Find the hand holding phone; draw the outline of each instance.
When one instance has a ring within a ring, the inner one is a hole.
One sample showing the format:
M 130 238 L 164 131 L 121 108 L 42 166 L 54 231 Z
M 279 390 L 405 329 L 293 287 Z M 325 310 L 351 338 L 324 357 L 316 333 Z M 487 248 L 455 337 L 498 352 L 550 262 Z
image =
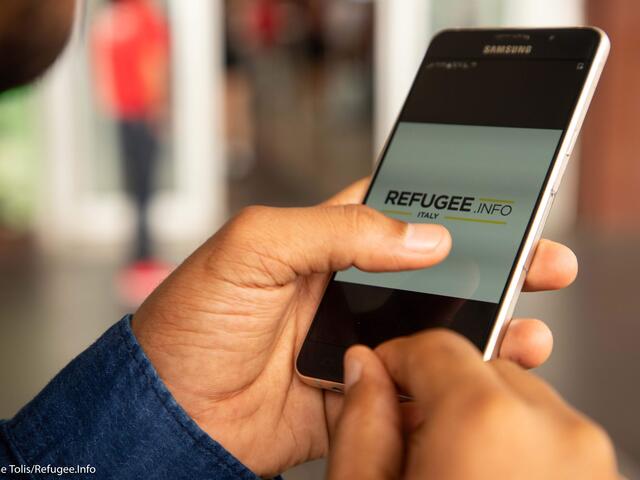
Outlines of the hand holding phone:
M 359 221 L 358 212 L 368 208 L 352 205 L 364 196 L 365 182 L 359 182 L 323 205 L 309 208 L 287 209 L 260 207 L 245 209 L 188 258 L 145 302 L 134 316 L 133 324 L 134 333 L 151 362 L 179 404 L 201 427 L 259 476 L 272 477 L 300 463 L 325 456 L 329 447 L 329 432 L 340 409 L 342 395 L 328 395 L 301 382 L 294 370 L 294 360 L 333 267 L 344 264 L 345 244 L 351 259 L 371 257 L 379 268 L 394 269 L 394 253 L 401 251 L 403 238 L 397 223 L 379 213 Z M 530 289 L 559 289 L 568 285 L 576 274 L 575 257 L 567 247 L 543 240 L 528 275 Z M 529 366 L 537 366 L 547 358 L 552 341 L 548 328 L 539 321 L 523 320 L 510 326 L 501 354 Z M 429 260 L 422 254 L 421 263 Z
M 561 397 L 540 379 L 510 362 L 502 361 L 483 362 L 481 353 L 467 340 L 449 331 L 438 330 L 384 343 L 374 352 L 362 346 L 353 347 L 345 356 L 345 403 L 332 443 L 328 472 L 329 480 L 347 478 L 388 479 L 416 478 L 446 480 L 463 479 L 518 479 L 525 480 L 582 479 L 619 480 L 613 444 L 601 428 L 565 403 Z M 398 404 L 396 386 L 416 401 L 410 404 Z M 411 422 L 402 422 L 411 410 Z
M 304 382 L 317 387 L 340 391 L 343 381 L 342 358 L 347 348 L 357 343 L 373 347 L 390 339 L 437 327 L 448 328 L 465 336 L 481 350 L 486 360 L 496 358 L 533 256 L 610 47 L 605 33 L 592 27 L 559 29 L 447 30 L 434 37 L 379 162 L 363 203 L 390 217 L 410 223 L 435 223 L 445 226 L 452 235 L 452 249 L 447 259 L 432 268 L 398 272 L 369 272 L 355 267 L 332 275 L 297 360 L 297 370 Z

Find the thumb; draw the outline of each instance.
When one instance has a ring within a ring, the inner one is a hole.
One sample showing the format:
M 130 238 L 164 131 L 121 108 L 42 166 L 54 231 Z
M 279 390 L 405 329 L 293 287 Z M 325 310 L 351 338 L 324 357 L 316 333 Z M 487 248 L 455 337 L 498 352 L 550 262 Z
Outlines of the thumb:
M 327 478 L 331 480 L 356 478 L 366 480 L 398 479 L 401 475 L 403 455 L 400 409 L 394 385 L 378 357 L 369 348 L 362 346 L 351 347 L 345 356 L 345 387 L 346 393 L 344 405 L 331 446 Z
M 256 272 L 263 272 L 261 283 L 282 285 L 293 281 L 297 275 L 306 275 L 343 270 L 353 266 L 365 271 L 395 271 L 425 268 L 441 262 L 449 253 L 451 246 L 451 237 L 444 226 L 429 224 L 410 224 L 390 218 L 371 208 L 363 205 L 344 205 L 286 209 L 263 207 L 252 207 L 245 210 L 214 237 L 215 247 L 211 250 L 214 257 L 232 259 L 235 273 L 240 273 L 237 268 L 248 268 L 252 270 L 249 278 L 256 284 Z

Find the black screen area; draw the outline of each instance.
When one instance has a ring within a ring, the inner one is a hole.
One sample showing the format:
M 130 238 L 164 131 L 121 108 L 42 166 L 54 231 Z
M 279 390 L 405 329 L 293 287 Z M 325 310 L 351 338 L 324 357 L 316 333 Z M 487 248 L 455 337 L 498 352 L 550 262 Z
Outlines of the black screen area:
M 531 207 L 534 212 L 556 154 L 585 81 L 598 41 L 598 36 L 589 30 L 563 31 L 529 31 L 525 42 L 534 46 L 528 55 L 484 55 L 486 44 L 511 44 L 520 42 L 520 37 L 497 37 L 495 32 L 449 32 L 435 39 L 421 66 L 375 175 L 365 203 L 375 205 L 375 187 L 384 181 L 382 176 L 401 178 L 403 172 L 393 172 L 396 159 L 405 151 L 399 143 L 411 129 L 430 128 L 446 129 L 448 125 L 471 129 L 475 126 L 514 129 L 532 129 L 557 133 L 547 159 Z M 531 225 L 529 214 L 507 268 L 509 273 L 497 296 L 484 298 L 433 293 L 427 293 L 404 283 L 402 288 L 390 288 L 383 285 L 400 283 L 395 277 L 377 284 L 374 276 L 362 281 L 353 281 L 341 273 L 330 280 L 298 360 L 298 369 L 304 375 L 342 382 L 342 354 L 352 344 L 363 344 L 373 347 L 391 338 L 412 334 L 429 328 L 446 327 L 464 335 L 483 350 L 494 324 L 501 298 L 510 278 L 525 235 Z M 474 178 L 465 179 L 465 184 L 473 185 Z M 439 188 L 430 184 L 431 190 Z

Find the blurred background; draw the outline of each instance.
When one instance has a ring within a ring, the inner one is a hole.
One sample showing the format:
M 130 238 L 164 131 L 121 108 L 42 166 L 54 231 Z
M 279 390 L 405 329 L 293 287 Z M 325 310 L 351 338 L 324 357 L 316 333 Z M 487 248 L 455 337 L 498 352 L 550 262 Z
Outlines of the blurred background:
M 38 84 L 0 94 L 0 418 L 12 417 L 63 366 L 138 303 L 160 279 L 241 207 L 257 203 L 281 206 L 312 205 L 368 173 L 400 107 L 431 36 L 441 28 L 456 26 L 532 26 L 594 24 L 607 30 L 613 42 L 612 55 L 545 235 L 572 246 L 580 258 L 581 272 L 576 284 L 564 292 L 522 296 L 517 314 L 546 319 L 555 332 L 556 346 L 552 359 L 539 371 L 571 402 L 604 425 L 616 443 L 623 469 L 630 478 L 640 478 L 640 385 L 637 367 L 640 363 L 640 296 L 636 293 L 640 234 L 640 174 L 638 122 L 640 107 L 639 3 L 634 0 L 243 0 L 132 0 L 127 8 L 106 0 L 85 0 L 81 2 L 74 35 L 64 55 Z M 320 461 L 289 471 L 287 478 L 322 479 L 324 463 Z

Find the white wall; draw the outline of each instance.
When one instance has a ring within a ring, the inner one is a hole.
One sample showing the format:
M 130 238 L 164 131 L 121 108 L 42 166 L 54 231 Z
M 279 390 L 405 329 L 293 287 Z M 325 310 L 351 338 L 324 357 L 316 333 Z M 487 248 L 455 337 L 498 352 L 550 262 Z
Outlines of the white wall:
M 431 35 L 431 2 L 427 0 L 377 0 L 375 6 L 375 79 L 376 84 L 375 97 L 375 114 L 374 125 L 375 151 L 378 152 L 382 147 L 403 103 L 429 42 Z
M 151 213 L 151 221 L 157 237 L 165 239 L 206 238 L 226 217 L 226 172 L 223 127 L 223 78 L 224 30 L 222 2 L 207 0 L 170 0 L 169 5 L 172 45 L 172 109 L 174 125 L 173 138 L 173 155 L 177 184 L 177 190 L 157 199 Z M 173 218 L 171 223 L 166 222 L 166 218 Z
M 583 0 L 505 0 L 504 15 L 504 24 L 516 26 L 557 26 L 583 24 L 584 20 L 584 9 Z

